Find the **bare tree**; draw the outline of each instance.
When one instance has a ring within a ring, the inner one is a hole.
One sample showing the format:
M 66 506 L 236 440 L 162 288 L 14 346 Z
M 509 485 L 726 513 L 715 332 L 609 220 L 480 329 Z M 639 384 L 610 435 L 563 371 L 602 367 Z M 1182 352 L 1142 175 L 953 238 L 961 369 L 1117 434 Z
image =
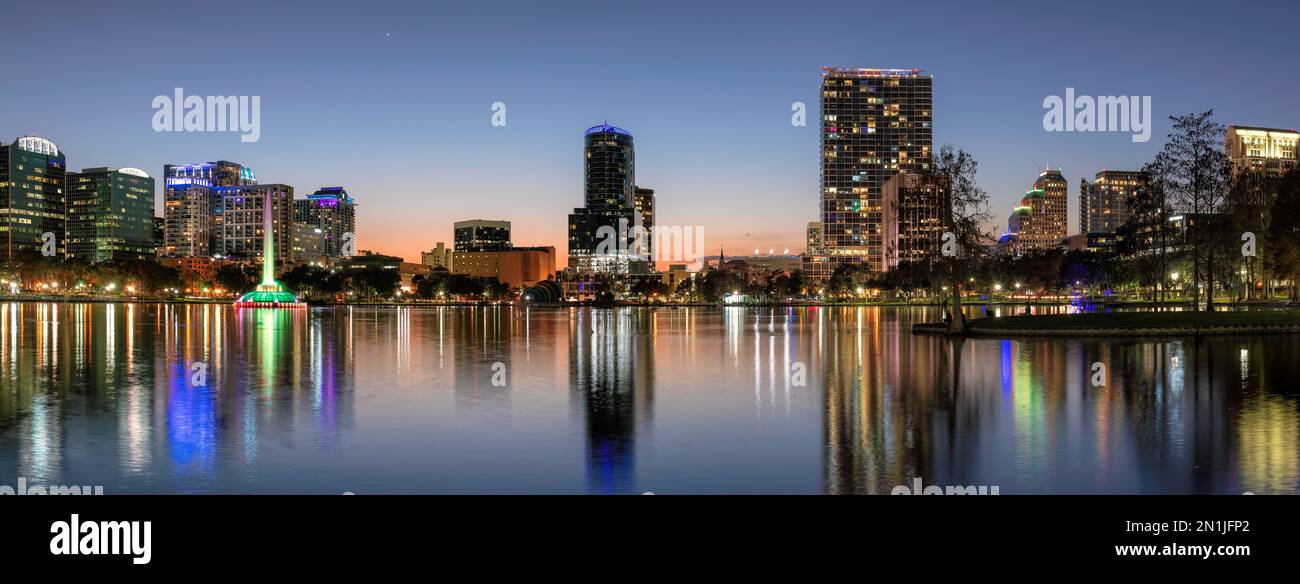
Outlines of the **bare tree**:
M 1213 110 L 1201 113 L 1169 117 L 1174 123 L 1174 127 L 1160 153 L 1145 168 L 1153 188 L 1159 189 L 1171 205 L 1183 213 L 1186 227 L 1186 240 L 1191 246 L 1193 270 L 1192 288 L 1194 310 L 1199 309 L 1200 294 L 1199 289 L 1204 277 L 1208 312 L 1214 309 L 1214 295 L 1216 246 L 1209 246 L 1210 239 L 1224 235 L 1214 232 L 1215 215 L 1221 212 L 1227 199 L 1231 175 L 1231 165 L 1223 147 L 1224 127 L 1212 120 Z

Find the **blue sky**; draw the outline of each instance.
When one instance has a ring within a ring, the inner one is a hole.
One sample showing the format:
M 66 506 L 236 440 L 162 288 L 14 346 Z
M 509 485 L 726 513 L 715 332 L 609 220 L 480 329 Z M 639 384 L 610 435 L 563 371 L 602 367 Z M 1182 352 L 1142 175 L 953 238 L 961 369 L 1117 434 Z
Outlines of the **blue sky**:
M 661 224 L 705 225 L 708 250 L 802 249 L 803 225 L 818 215 L 817 97 L 821 66 L 916 67 L 935 76 L 935 143 L 953 143 L 975 154 L 999 224 L 1043 166 L 1061 167 L 1070 182 L 1072 231 L 1079 178 L 1104 169 L 1137 168 L 1155 154 L 1168 130 L 1167 115 L 1214 109 L 1219 122 L 1292 128 L 1300 125 L 1295 2 L 1254 2 L 1246 9 L 1223 2 L 980 3 L 966 2 L 402 2 L 364 2 L 172 2 L 17 4 L 6 5 L 6 83 L 0 85 L 0 140 L 32 132 L 58 142 L 73 167 L 138 166 L 158 176 L 163 164 L 226 159 L 254 166 L 262 182 L 288 182 L 303 196 L 321 186 L 344 185 L 359 202 L 359 246 L 418 259 L 418 251 L 450 238 L 452 221 L 480 217 L 512 220 L 517 244 L 564 246 L 566 213 L 581 201 L 581 142 L 583 129 L 606 120 L 636 135 L 638 183 L 657 190 Z M 1126 133 L 1047 133 L 1042 129 L 1043 97 L 1063 94 L 1068 86 L 1085 95 L 1151 95 L 1156 123 L 1150 143 L 1132 143 Z M 236 134 L 153 132 L 151 100 L 180 86 L 190 95 L 259 95 L 262 101 L 260 141 L 242 144 Z M 792 101 L 809 104 L 809 126 L 797 129 L 788 122 Z M 490 125 L 492 102 L 507 105 L 507 126 Z

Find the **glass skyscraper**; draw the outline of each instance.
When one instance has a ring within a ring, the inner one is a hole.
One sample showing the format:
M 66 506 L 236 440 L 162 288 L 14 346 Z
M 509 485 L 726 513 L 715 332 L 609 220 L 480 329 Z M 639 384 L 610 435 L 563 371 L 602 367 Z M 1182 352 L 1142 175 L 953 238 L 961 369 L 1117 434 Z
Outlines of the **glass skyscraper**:
M 584 136 L 584 205 L 569 215 L 569 268 L 574 271 L 619 274 L 644 273 L 648 263 L 642 260 L 646 250 L 634 250 L 635 229 L 641 225 L 641 217 L 636 208 L 635 156 L 633 136 L 623 129 L 603 124 L 587 129 Z
M 91 168 L 67 175 L 67 252 L 69 257 L 94 263 L 122 259 L 146 259 L 155 257 L 154 224 L 154 179 L 139 168 Z
M 57 255 L 61 257 L 65 251 L 65 196 L 66 164 L 65 155 L 52 141 L 34 136 L 22 136 L 10 145 L 0 145 L 0 256 L 7 260 L 22 251 L 40 252 L 45 241 L 45 233 L 53 234 Z

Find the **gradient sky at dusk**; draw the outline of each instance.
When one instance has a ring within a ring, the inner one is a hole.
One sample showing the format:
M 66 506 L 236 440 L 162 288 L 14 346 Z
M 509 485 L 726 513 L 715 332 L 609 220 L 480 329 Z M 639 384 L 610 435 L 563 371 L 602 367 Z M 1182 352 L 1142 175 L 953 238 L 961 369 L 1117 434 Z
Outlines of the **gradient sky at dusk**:
M 254 167 L 260 181 L 290 183 L 302 197 L 321 186 L 344 185 L 359 203 L 358 247 L 418 259 L 418 251 L 450 239 L 453 221 L 473 218 L 510 219 L 516 245 L 554 245 L 565 254 L 566 214 L 581 201 L 582 133 L 603 120 L 635 135 L 638 184 L 657 190 L 659 224 L 705 225 L 708 252 L 749 253 L 755 248 L 802 251 L 804 225 L 818 214 L 818 91 L 821 66 L 922 68 L 935 77 L 935 142 L 956 144 L 974 153 L 999 227 L 1037 173 L 1050 162 L 1070 179 L 1070 231 L 1076 230 L 1078 180 L 1102 169 L 1135 169 L 1155 154 L 1169 128 L 1167 115 L 1214 109 L 1219 122 L 1291 128 L 1300 126 L 1300 70 L 1296 2 L 931 2 L 447 2 L 327 1 L 291 5 L 285 2 L 4 3 L 4 83 L 0 83 L 0 136 L 6 143 L 27 132 L 52 139 L 66 152 L 70 168 L 138 166 L 159 177 L 163 164 L 226 159 Z M 1087 95 L 1151 95 L 1156 122 L 1150 143 L 1132 143 L 1127 134 L 1061 134 L 1042 130 L 1043 97 L 1063 94 L 1067 86 Z M 154 133 L 152 97 L 171 94 L 177 86 L 195 95 L 260 95 L 262 140 L 246 145 L 233 133 Z M 791 127 L 789 108 L 795 100 L 809 104 L 808 127 Z M 508 126 L 494 129 L 489 122 L 495 100 L 507 104 Z

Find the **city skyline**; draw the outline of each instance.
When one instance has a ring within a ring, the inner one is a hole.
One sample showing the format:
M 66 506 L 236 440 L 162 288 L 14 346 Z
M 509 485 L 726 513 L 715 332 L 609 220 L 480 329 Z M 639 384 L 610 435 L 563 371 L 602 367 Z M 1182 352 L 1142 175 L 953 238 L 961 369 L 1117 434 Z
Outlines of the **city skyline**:
M 1084 15 L 1042 6 L 940 7 L 878 30 L 887 40 L 930 33 L 972 44 L 992 31 L 1047 29 L 1065 22 L 1104 34 L 1121 30 L 1136 42 L 1102 46 L 1087 42 L 1024 55 L 1019 43 L 995 43 L 958 53 L 922 44 L 905 52 L 868 39 L 816 37 L 811 26 L 785 28 L 782 19 L 815 19 L 820 7 L 795 12 L 759 7 L 745 16 L 706 7 L 691 8 L 700 17 L 726 16 L 718 27 L 671 21 L 647 6 L 614 7 L 574 23 L 524 5 L 490 13 L 461 7 L 463 30 L 443 30 L 437 19 L 390 19 L 343 5 L 299 21 L 298 13 L 272 7 L 258 13 L 262 23 L 284 30 L 285 50 L 232 46 L 221 55 L 241 65 L 232 71 L 192 66 L 213 55 L 197 45 L 159 54 L 137 34 L 115 36 L 100 56 L 74 55 L 78 65 L 117 64 L 114 68 L 89 66 L 76 83 L 99 83 L 101 74 L 124 78 L 83 103 L 67 80 L 26 59 L 12 63 L 13 74 L 44 88 L 37 95 L 12 84 L 0 89 L 3 141 L 32 132 L 67 150 L 69 169 L 137 167 L 156 177 L 164 164 L 233 159 L 260 171 L 263 182 L 289 184 L 305 193 L 324 185 L 342 185 L 359 200 L 357 247 L 414 259 L 440 241 L 451 241 L 451 223 L 474 216 L 511 219 L 517 241 L 556 246 L 560 265 L 567 265 L 563 211 L 582 204 L 579 131 L 604 120 L 638 135 L 638 180 L 657 190 L 659 224 L 704 224 L 708 250 L 803 249 L 806 222 L 817 219 L 817 90 L 822 67 L 916 67 L 934 76 L 935 146 L 950 142 L 975 154 L 999 229 L 1024 191 L 1025 175 L 1058 166 L 1071 186 L 1104 170 L 1135 170 L 1154 155 L 1169 128 L 1167 115 L 1214 109 L 1221 123 L 1255 127 L 1295 128 L 1300 112 L 1282 96 L 1295 95 L 1300 80 L 1275 73 L 1286 70 L 1285 18 L 1222 31 L 1207 25 L 1228 9 L 1203 2 L 1188 15 L 1162 13 L 1158 7 L 1102 5 Z M 1151 142 L 1134 144 L 1124 133 L 1047 133 L 1042 128 L 1042 100 L 1072 87 L 1092 95 L 1151 95 L 1154 105 Z M 149 100 L 178 87 L 193 95 L 260 95 L 264 129 L 258 142 L 244 143 L 229 133 L 154 133 Z M 539 18 L 557 38 L 593 26 L 677 41 L 669 47 L 601 49 L 522 34 Z M 135 15 L 128 21 L 99 6 L 88 6 L 58 31 L 37 22 L 14 33 L 20 45 L 107 20 L 133 33 L 161 26 L 167 12 L 159 2 L 156 17 Z M 346 21 L 354 54 L 300 49 L 318 30 Z M 743 53 L 722 49 L 718 31 L 782 39 L 772 48 Z M 1233 83 L 1206 84 L 1210 70 L 1251 80 L 1251 91 L 1241 92 Z M 1119 14 L 1151 24 L 1139 37 L 1111 16 Z M 807 104 L 807 127 L 790 126 L 791 103 Z M 507 105 L 507 126 L 492 127 L 493 102 Z M 1201 43 L 1205 33 L 1252 42 Z M 1079 233 L 1078 211 L 1070 204 L 1068 233 Z M 48 58 L 57 61 L 66 49 L 54 45 Z M 444 58 L 457 45 L 464 61 Z M 420 6 L 404 6 L 403 11 L 428 16 Z M 161 180 L 154 203 L 162 209 Z

